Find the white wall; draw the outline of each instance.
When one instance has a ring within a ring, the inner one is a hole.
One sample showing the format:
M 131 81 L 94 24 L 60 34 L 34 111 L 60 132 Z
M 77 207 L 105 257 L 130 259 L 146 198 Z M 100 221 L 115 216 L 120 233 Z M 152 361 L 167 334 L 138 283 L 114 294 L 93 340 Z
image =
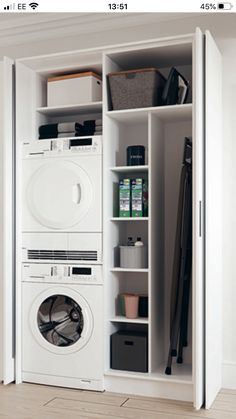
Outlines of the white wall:
M 223 297 L 223 324 L 224 328 L 223 345 L 223 386 L 236 388 L 236 335 L 235 331 L 236 317 L 236 258 L 234 254 L 233 241 L 232 239 L 236 233 L 236 189 L 234 180 L 236 176 L 236 166 L 235 162 L 236 152 L 236 142 L 234 138 L 236 131 L 236 23 L 235 14 L 230 15 L 216 14 L 196 15 L 190 14 L 182 19 L 181 14 L 177 15 L 175 20 L 153 23 L 153 14 L 150 14 L 152 23 L 143 25 L 126 27 L 94 33 L 92 26 L 90 33 L 80 33 L 78 28 L 78 35 L 66 36 L 65 31 L 58 31 L 58 38 L 46 39 L 38 42 L 13 45 L 6 47 L 0 47 L 0 55 L 6 55 L 14 58 L 26 56 L 44 54 L 62 51 L 134 41 L 194 32 L 196 25 L 203 29 L 209 29 L 214 37 L 222 53 L 223 59 L 223 116 L 224 124 L 223 131 L 224 157 L 224 210 L 223 275 L 224 288 Z M 220 341 L 214 344 L 219 345 Z
M 1 291 L 0 294 L 0 380 L 1 382 L 3 378 L 2 351 L 2 347 L 3 325 L 3 296 Z M 3 176 L 3 172 L 2 167 L 3 169 L 2 158 L 3 154 L 2 152 L 3 144 L 1 140 L 0 143 L 0 196 L 4 195 L 3 194 L 3 181 L 2 183 Z M 3 243 L 1 239 L 0 242 L 0 290 L 2 290 L 3 284 L 2 275 L 3 277 L 3 257 L 2 259 L 3 253 L 3 248 L 2 250 Z M 3 232 L 3 205 L 0 205 L 0 236 L 2 236 Z M 0 127 L 4 126 L 3 125 L 3 102 L 0 98 Z M 4 63 L 0 62 L 0 80 L 2 81 L 3 79 L 3 64 Z M 2 87 L 2 82 L 1 84 L 1 91 L 3 90 Z
M 22 36 L 19 35 L 18 40 L 14 38 L 10 43 L 11 37 L 8 36 L 8 40 L 5 47 L 0 42 L 0 56 L 7 55 L 16 58 L 25 56 L 45 54 L 50 53 L 98 46 L 109 45 L 168 36 L 193 32 L 196 26 L 199 26 L 202 30 L 209 29 L 219 44 L 227 51 L 228 47 L 226 44 L 230 40 L 232 41 L 235 37 L 236 32 L 235 23 L 235 14 L 229 14 L 225 15 L 219 14 L 215 15 L 211 14 L 202 15 L 184 14 L 184 18 L 180 19 L 182 14 L 176 14 L 175 20 L 172 13 L 170 22 L 166 21 L 167 17 L 163 20 L 159 21 L 160 17 L 157 14 L 157 23 L 153 22 L 155 14 L 150 14 L 150 23 L 142 25 L 133 24 L 129 24 L 126 16 L 126 22 L 120 22 L 121 28 L 116 27 L 118 22 L 114 21 L 114 29 L 94 31 L 92 22 L 88 23 L 90 26 L 90 30 L 80 29 L 78 24 L 77 33 L 73 29 L 73 35 L 69 36 L 70 31 L 63 26 L 58 29 L 57 36 L 48 29 L 48 38 L 43 34 L 38 34 L 43 40 L 37 42 L 37 37 L 32 35 L 34 29 L 32 28 L 27 37 L 27 41 L 21 42 Z M 142 20 L 147 23 L 147 13 Z M 36 24 L 35 29 L 39 32 L 39 28 Z M 34 42 L 29 41 L 34 38 Z

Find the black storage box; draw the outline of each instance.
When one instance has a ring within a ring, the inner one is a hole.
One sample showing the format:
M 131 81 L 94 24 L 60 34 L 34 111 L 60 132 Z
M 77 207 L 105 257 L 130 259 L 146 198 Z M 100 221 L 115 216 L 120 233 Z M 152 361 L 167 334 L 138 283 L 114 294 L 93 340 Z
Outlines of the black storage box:
M 146 332 L 119 331 L 111 335 L 111 368 L 115 369 L 131 371 L 140 372 L 148 372 L 148 336 Z
M 145 163 L 145 147 L 141 145 L 135 145 L 131 146 L 128 146 L 127 149 L 127 164 L 128 166 L 139 165 L 144 165 Z
M 138 314 L 139 317 L 148 317 L 148 296 L 144 295 L 139 295 L 139 299 Z

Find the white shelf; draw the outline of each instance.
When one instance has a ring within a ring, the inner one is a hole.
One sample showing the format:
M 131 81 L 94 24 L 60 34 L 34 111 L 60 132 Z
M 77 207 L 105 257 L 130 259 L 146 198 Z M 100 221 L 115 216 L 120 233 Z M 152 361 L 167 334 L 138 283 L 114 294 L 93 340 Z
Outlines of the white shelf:
M 115 166 L 110 168 L 111 171 L 119 173 L 130 173 L 128 172 L 134 173 L 147 172 L 149 167 L 148 165 L 139 165 L 137 166 Z
M 159 119 L 164 121 L 173 122 L 191 120 L 192 114 L 192 104 L 185 104 L 181 105 L 176 105 L 166 106 L 152 107 L 142 108 L 123 110 L 109 111 L 106 115 L 115 120 L 121 122 L 127 123 L 142 122 L 147 120 L 149 112 L 151 114 L 157 115 Z
M 189 364 L 177 364 L 175 360 L 174 358 L 172 365 L 172 373 L 171 375 L 167 375 L 163 372 L 165 372 L 166 364 L 164 363 L 158 367 L 156 371 L 151 374 L 155 378 L 160 379 L 160 378 L 164 379 L 169 382 L 182 382 L 191 383 L 193 382 L 192 373 L 192 366 Z
M 127 318 L 124 316 L 115 316 L 114 318 L 110 318 L 109 320 L 110 322 L 125 323 L 142 324 L 148 324 L 148 318 L 141 318 L 139 317 L 135 319 L 131 319 Z
M 166 106 L 152 108 L 151 113 L 158 116 L 158 118 L 166 122 L 174 122 L 191 120 L 192 116 L 192 105 L 191 103 L 189 104 L 178 105 Z
M 192 384 L 193 380 L 192 375 L 192 369 L 191 365 L 179 364 L 173 363 L 172 370 L 172 375 L 165 375 L 165 364 L 161 365 L 155 372 L 150 373 L 146 373 L 127 371 L 109 369 L 109 370 L 105 372 L 105 375 L 123 378 L 134 378 L 155 381 L 186 384 Z
M 136 122 L 142 122 L 147 121 L 148 115 L 148 110 L 152 109 L 154 108 L 139 108 L 135 109 L 122 110 L 108 111 L 106 115 L 111 118 L 119 122 L 131 123 Z
M 66 115 L 81 114 L 96 113 L 101 112 L 102 114 L 102 101 L 98 101 L 100 102 L 93 102 L 75 105 L 68 105 L 53 107 L 40 107 L 36 109 L 36 111 L 42 114 L 49 116 L 61 116 Z
M 129 268 L 124 268 L 116 267 L 118 268 L 113 268 L 109 270 L 112 272 L 129 272 L 133 273 L 131 272 L 138 273 L 148 273 L 149 271 L 149 269 L 148 268 L 144 269 L 146 268 L 141 269 Z
M 149 219 L 149 217 L 112 217 L 110 220 L 114 222 L 133 221 L 148 221 Z

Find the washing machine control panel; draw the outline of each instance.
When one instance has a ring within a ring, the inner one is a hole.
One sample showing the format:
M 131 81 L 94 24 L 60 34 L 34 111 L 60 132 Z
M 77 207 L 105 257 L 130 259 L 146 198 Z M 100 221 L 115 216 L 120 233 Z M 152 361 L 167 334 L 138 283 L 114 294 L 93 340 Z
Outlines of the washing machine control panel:
M 102 275 L 102 266 L 96 265 L 84 266 L 86 265 L 64 265 L 54 264 L 56 265 L 48 264 L 23 264 L 22 281 L 25 282 L 35 282 L 56 283 L 71 284 L 75 283 L 92 285 L 99 284 L 103 284 Z

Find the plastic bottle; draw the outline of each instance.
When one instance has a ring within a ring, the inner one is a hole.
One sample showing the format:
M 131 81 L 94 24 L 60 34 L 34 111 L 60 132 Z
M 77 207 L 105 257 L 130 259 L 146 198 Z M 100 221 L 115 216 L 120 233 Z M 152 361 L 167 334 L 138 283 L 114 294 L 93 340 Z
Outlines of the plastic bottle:
M 127 247 L 128 246 L 134 246 L 134 242 L 132 237 L 128 237 Z
M 137 246 L 141 247 L 142 246 L 144 245 L 142 241 L 141 242 L 141 237 L 137 237 L 137 240 L 134 245 Z

